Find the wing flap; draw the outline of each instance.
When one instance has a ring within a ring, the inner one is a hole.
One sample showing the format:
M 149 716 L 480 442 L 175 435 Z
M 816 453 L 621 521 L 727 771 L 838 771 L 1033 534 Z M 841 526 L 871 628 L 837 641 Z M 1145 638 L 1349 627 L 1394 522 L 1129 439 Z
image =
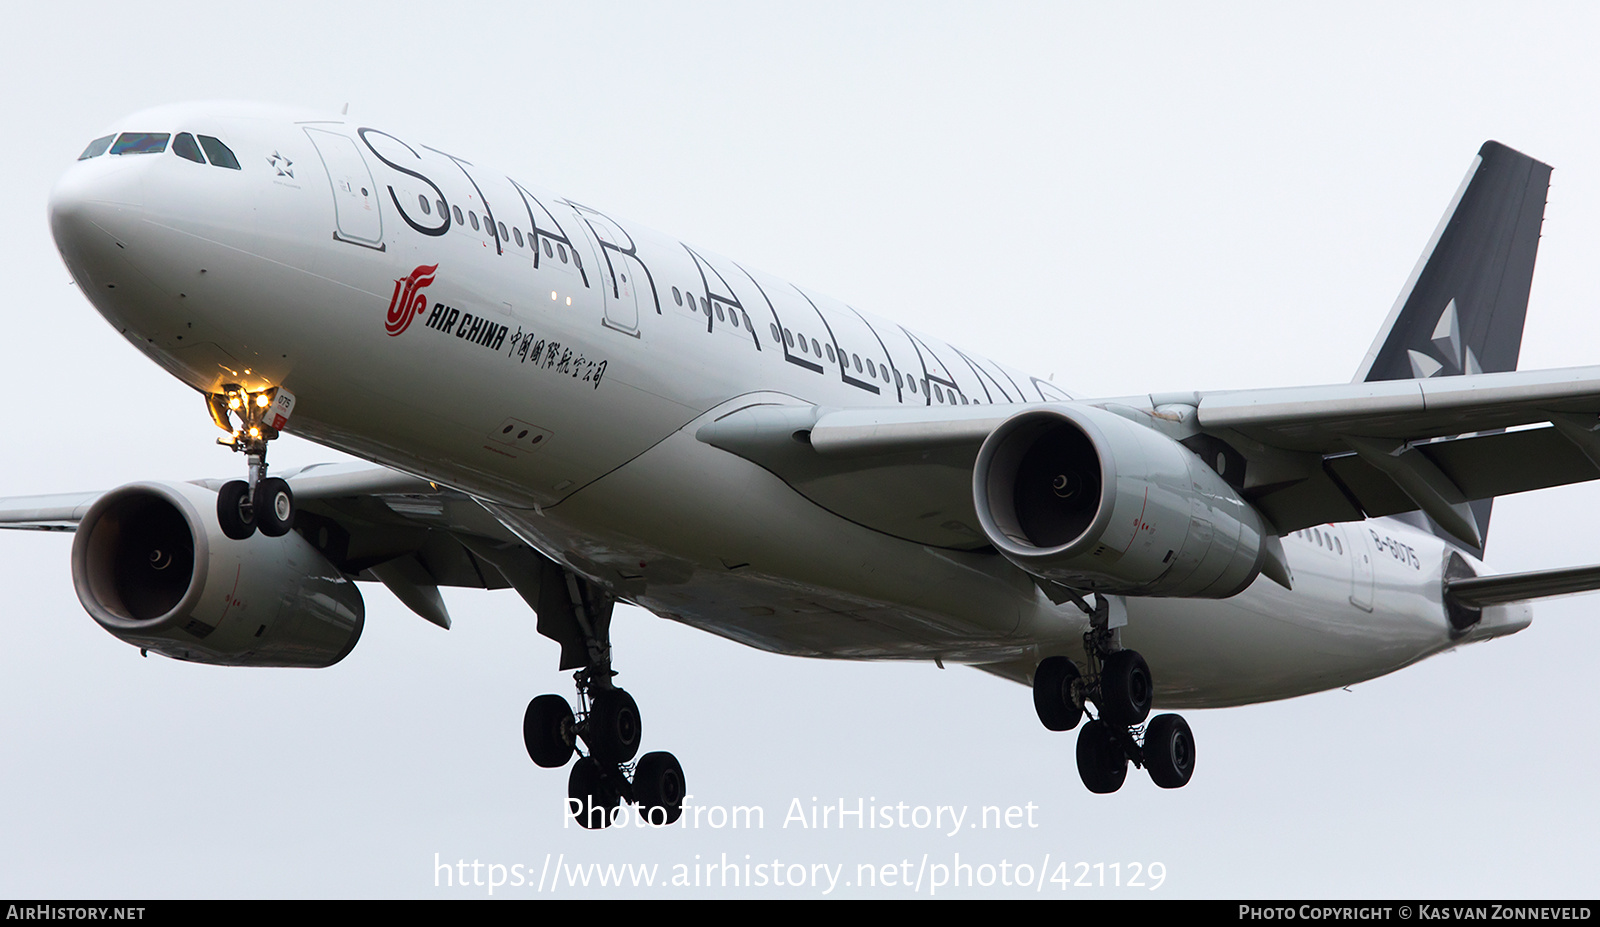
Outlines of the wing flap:
M 1551 427 L 1461 437 L 1418 444 L 1414 447 L 1460 490 L 1464 499 L 1477 500 L 1600 479 L 1600 468 L 1578 447 Z M 1281 531 L 1287 532 L 1324 523 L 1385 516 L 1416 510 L 1419 506 L 1392 478 L 1354 453 L 1327 456 L 1321 470 L 1300 481 L 1246 494 Z

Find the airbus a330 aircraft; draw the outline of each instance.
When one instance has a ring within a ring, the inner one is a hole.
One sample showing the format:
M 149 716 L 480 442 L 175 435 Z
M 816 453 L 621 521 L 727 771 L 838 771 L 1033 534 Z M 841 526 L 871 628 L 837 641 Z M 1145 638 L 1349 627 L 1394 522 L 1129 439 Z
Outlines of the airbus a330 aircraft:
M 5 527 L 75 530 L 71 575 L 89 615 L 121 641 L 180 660 L 247 666 L 331 666 L 356 646 L 364 620 L 358 581 L 379 581 L 422 618 L 450 627 L 439 586 L 515 588 L 575 674 L 577 703 L 545 694 L 527 706 L 523 738 L 536 764 L 570 769 L 571 808 L 585 826 L 604 826 L 624 800 L 663 823 L 679 816 L 686 779 L 670 752 L 644 753 L 641 715 L 616 673 L 608 629 L 617 600 L 767 651 L 816 657 L 963 663 L 1031 686 L 1039 719 L 1051 730 L 1077 729 L 1077 768 L 1090 791 L 1115 792 L 1135 764 L 1165 788 L 1184 786 L 1195 770 L 1195 739 L 1181 716 L 1150 709 L 1223 706 L 1286 698 L 1374 678 L 1458 645 L 1512 633 L 1529 625 L 1527 599 L 1600 587 L 1600 568 L 1479 577 L 1492 497 L 1600 477 L 1600 368 L 1515 372 L 1550 168 L 1494 142 L 1485 144 L 1351 384 L 1088 399 L 933 338 L 420 142 L 335 117 L 245 104 L 193 104 L 135 113 L 91 142 L 52 193 L 49 221 L 62 258 L 91 304 L 137 348 L 196 391 L 248 478 L 136 483 L 106 492 L 0 500 Z M 268 473 L 267 448 L 285 430 L 374 462 Z

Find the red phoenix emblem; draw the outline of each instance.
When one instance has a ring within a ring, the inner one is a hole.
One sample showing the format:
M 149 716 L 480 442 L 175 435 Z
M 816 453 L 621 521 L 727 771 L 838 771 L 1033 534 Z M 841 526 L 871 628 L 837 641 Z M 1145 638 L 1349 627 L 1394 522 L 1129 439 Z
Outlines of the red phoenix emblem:
M 427 300 L 422 290 L 434 282 L 435 265 L 417 266 L 408 277 L 397 279 L 386 318 L 385 329 L 390 336 L 397 336 L 407 329 L 415 317 L 425 309 Z

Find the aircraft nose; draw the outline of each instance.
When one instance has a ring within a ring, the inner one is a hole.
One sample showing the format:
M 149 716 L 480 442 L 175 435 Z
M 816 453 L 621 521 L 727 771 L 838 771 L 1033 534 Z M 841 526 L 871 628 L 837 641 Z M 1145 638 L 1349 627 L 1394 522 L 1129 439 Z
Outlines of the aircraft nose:
M 48 206 L 50 227 L 58 248 L 76 275 L 83 262 L 101 248 L 117 243 L 120 229 L 141 210 L 143 203 L 136 164 L 112 162 L 79 163 L 65 173 L 52 190 Z

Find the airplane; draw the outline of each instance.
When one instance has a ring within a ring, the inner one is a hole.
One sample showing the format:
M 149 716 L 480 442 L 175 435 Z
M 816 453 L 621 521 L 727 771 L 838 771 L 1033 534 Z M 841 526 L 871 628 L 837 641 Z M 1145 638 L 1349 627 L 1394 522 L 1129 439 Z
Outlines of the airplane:
M 1249 704 L 1337 688 L 1530 626 L 1529 600 L 1600 588 L 1600 566 L 1485 576 L 1482 559 L 1494 496 L 1600 478 L 1600 367 L 1516 371 L 1551 168 L 1496 142 L 1485 142 L 1350 384 L 1090 398 L 435 147 L 336 115 L 255 104 L 198 102 L 136 112 L 95 137 L 52 190 L 49 224 L 65 265 L 94 308 L 136 348 L 199 393 L 208 417 L 245 461 L 243 478 L 137 482 L 108 491 L 0 499 L 0 527 L 73 532 L 72 583 L 90 617 L 124 643 L 179 660 L 237 666 L 330 667 L 358 644 L 365 615 L 358 582 L 379 582 L 422 619 L 450 628 L 440 586 L 514 589 L 535 612 L 577 691 L 534 697 L 524 713 L 524 747 L 537 766 L 569 769 L 569 810 L 583 827 L 607 827 L 627 801 L 658 825 L 681 815 L 687 777 L 671 752 L 645 752 L 641 711 L 617 678 L 608 628 L 619 600 L 758 649 L 807 657 L 961 663 L 1031 687 L 1038 720 L 1051 731 L 1076 730 L 1077 771 L 1091 793 L 1117 792 L 1133 765 L 1164 789 L 1186 786 L 1195 771 L 1195 735 L 1176 709 Z M 267 449 L 286 431 L 372 462 L 268 471 Z

